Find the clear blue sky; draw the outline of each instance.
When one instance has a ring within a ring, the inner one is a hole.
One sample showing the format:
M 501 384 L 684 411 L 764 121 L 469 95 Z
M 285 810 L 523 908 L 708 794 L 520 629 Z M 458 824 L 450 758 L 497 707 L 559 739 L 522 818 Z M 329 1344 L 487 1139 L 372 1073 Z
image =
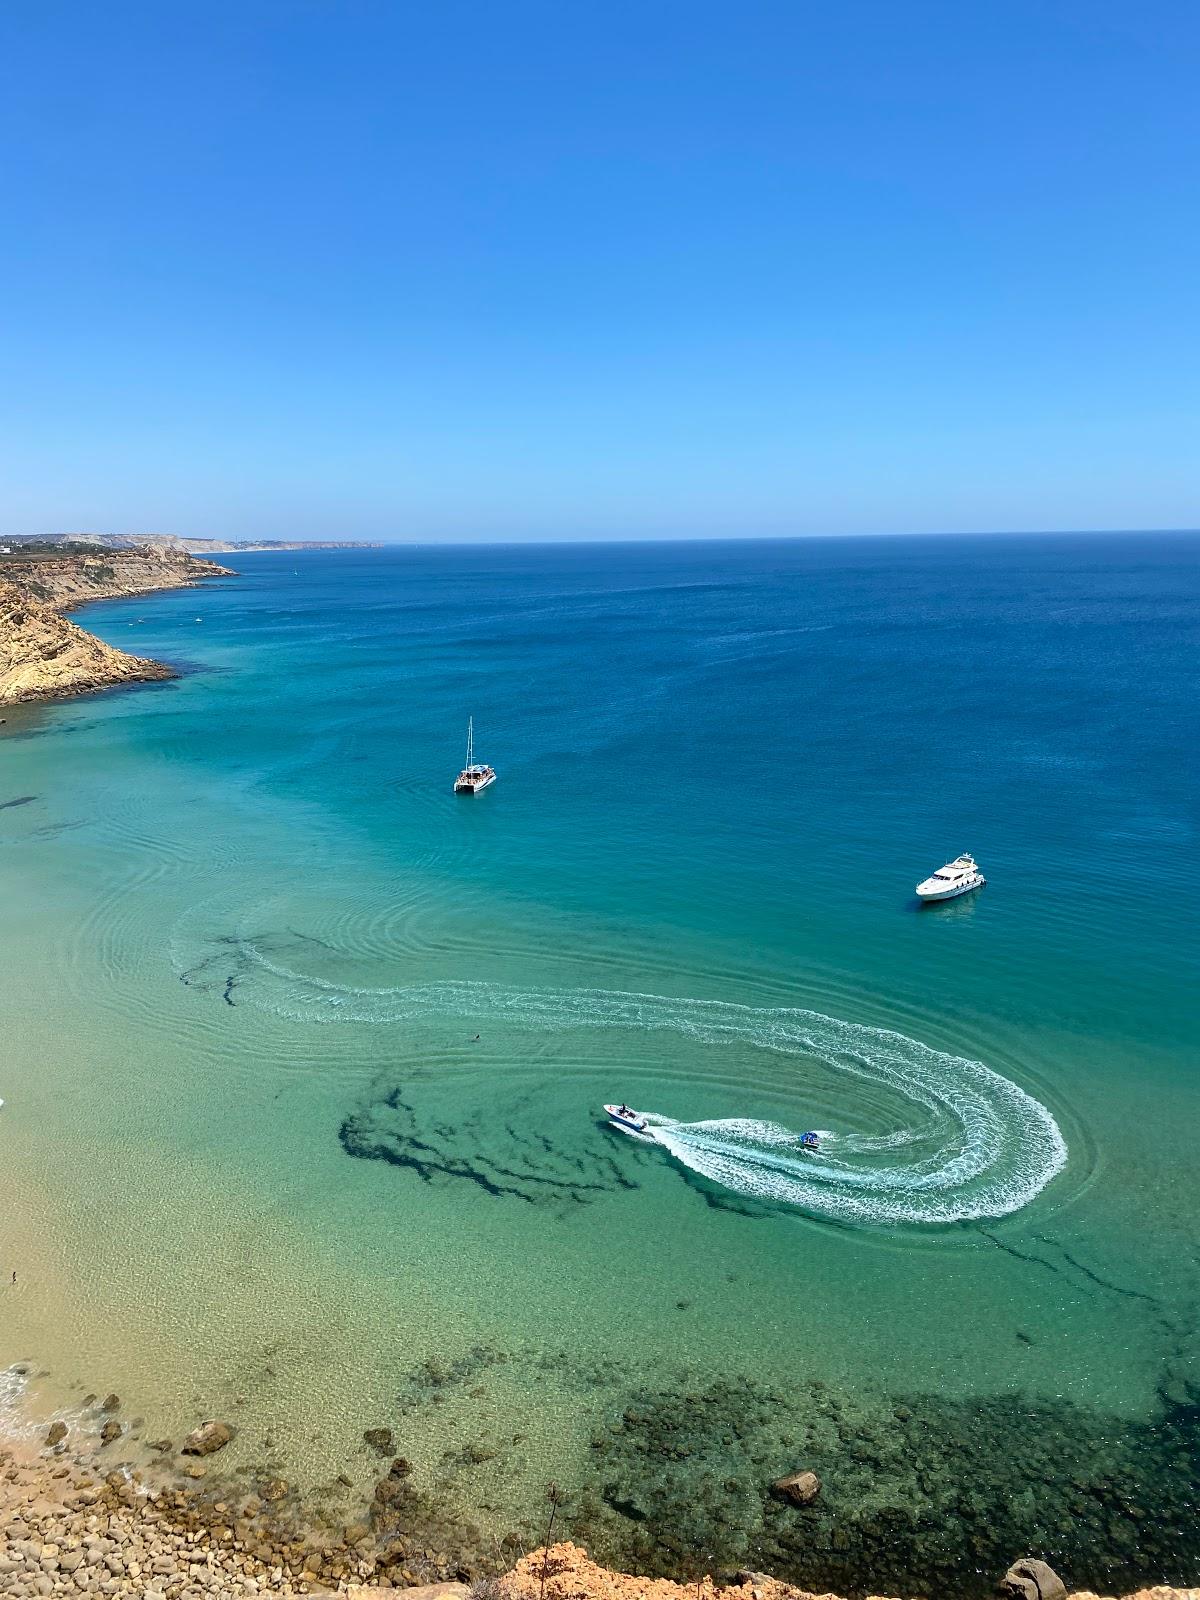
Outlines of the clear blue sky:
M 152 530 L 248 537 L 508 538 L 1200 525 L 1200 5 L 1066 0 L 786 3 L 626 0 L 289 0 L 8 0 L 0 18 L 0 532 Z

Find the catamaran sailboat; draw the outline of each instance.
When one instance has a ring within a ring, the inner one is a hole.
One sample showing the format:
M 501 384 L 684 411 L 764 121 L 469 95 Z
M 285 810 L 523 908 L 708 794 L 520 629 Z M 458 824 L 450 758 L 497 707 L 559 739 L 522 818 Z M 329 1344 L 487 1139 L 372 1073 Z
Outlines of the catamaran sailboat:
M 496 780 L 497 774 L 491 766 L 475 763 L 473 746 L 473 717 L 469 719 L 466 764 L 456 779 L 454 785 L 454 793 L 477 794 Z

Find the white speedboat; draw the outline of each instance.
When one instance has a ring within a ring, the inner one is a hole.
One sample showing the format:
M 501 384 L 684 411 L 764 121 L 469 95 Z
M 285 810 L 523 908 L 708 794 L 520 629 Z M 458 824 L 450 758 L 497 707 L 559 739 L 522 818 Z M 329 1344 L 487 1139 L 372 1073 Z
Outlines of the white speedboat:
M 916 886 L 916 894 L 922 901 L 939 901 L 954 898 L 984 885 L 986 881 L 972 856 L 968 854 L 963 854 L 934 873 Z
M 474 758 L 473 743 L 473 718 L 469 718 L 468 730 L 467 755 L 465 766 L 456 779 L 454 785 L 454 792 L 464 794 L 477 794 L 494 782 L 497 775 L 492 766 L 477 763 Z
M 603 1108 L 608 1116 L 611 1123 L 625 1131 L 636 1133 L 644 1133 L 648 1125 L 646 1118 L 640 1115 L 623 1103 L 619 1104 L 605 1104 Z

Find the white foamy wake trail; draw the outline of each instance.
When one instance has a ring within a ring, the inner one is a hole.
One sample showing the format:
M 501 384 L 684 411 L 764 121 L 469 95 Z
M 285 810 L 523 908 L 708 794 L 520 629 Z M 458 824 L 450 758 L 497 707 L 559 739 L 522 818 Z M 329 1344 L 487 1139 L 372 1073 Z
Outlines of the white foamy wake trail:
M 359 988 L 306 975 L 250 937 L 238 941 L 244 965 L 238 996 L 273 1013 L 310 1021 L 391 1022 L 419 1018 L 490 1015 L 540 1030 L 579 1028 L 670 1030 L 711 1048 L 768 1050 L 789 1062 L 776 1086 L 802 1109 L 820 1080 L 822 1117 L 832 1120 L 844 1106 L 843 1130 L 825 1134 L 818 1155 L 797 1150 L 798 1134 L 775 1123 L 740 1120 L 683 1123 L 652 1115 L 652 1138 L 679 1163 L 716 1184 L 766 1202 L 794 1206 L 820 1217 L 866 1223 L 943 1223 L 1008 1214 L 1027 1204 L 1066 1165 L 1067 1149 L 1054 1117 L 1037 1099 L 981 1062 L 936 1050 L 904 1035 L 794 1008 L 765 1008 L 600 989 L 526 989 L 486 983 L 448 982 L 402 987 Z M 736 1075 L 721 1092 L 737 1094 Z
M 876 1134 L 823 1132 L 819 1153 L 800 1151 L 797 1132 L 774 1123 L 734 1119 L 686 1124 L 650 1114 L 652 1137 L 686 1167 L 733 1191 L 832 1218 L 870 1222 L 945 1223 L 1007 1214 L 1027 1204 L 1066 1165 L 1067 1148 L 1052 1114 L 1026 1091 L 980 1062 L 933 1049 L 902 1034 L 845 1022 L 804 1010 L 742 1012 L 759 1045 L 818 1062 L 859 1086 L 859 1097 L 869 1096 L 874 1111 L 891 1110 L 894 1125 Z

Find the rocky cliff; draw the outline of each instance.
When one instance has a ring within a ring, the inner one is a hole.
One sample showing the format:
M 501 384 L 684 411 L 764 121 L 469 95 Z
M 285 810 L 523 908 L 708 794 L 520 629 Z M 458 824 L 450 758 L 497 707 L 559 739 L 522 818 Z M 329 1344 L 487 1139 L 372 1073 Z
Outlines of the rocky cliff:
M 124 653 L 106 644 L 62 616 L 60 612 L 96 599 L 120 597 L 189 585 L 225 573 L 227 569 L 171 550 L 141 549 L 135 552 L 105 552 L 101 554 L 25 553 L 0 559 L 0 706 L 28 700 L 65 697 L 131 682 L 171 678 L 174 671 L 158 662 Z
M 18 551 L 0 561 L 0 580 L 7 580 L 28 596 L 64 611 L 97 599 L 124 597 L 164 589 L 190 586 L 212 577 L 231 575 L 229 569 L 166 546 L 146 546 L 128 550 L 103 550 L 85 553 L 52 551 L 29 554 Z
M 116 650 L 60 615 L 51 605 L 26 597 L 15 584 L 0 580 L 0 706 L 41 698 L 59 698 L 131 681 L 163 679 L 175 676 L 170 667 Z

